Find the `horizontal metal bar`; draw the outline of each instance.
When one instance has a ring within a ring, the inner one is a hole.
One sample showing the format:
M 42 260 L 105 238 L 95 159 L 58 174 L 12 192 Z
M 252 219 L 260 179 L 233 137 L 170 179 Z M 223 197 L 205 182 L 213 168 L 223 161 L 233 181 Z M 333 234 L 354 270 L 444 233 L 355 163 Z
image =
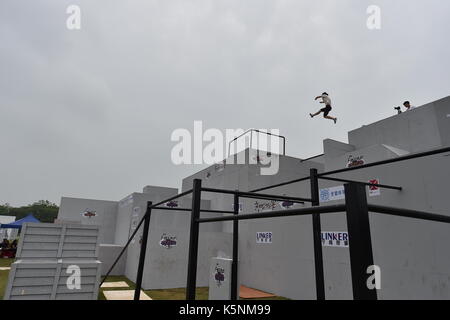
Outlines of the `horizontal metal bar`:
M 321 173 L 317 176 L 322 177 L 328 175 L 340 173 L 355 170 L 376 166 L 381 165 L 403 161 L 418 158 L 434 155 L 442 153 L 450 152 L 450 146 L 445 148 L 437 149 L 429 151 L 400 157 L 381 161 L 367 164 L 355 167 L 349 168 L 345 168 L 337 170 L 326 172 Z M 266 190 L 294 183 L 303 181 L 309 179 L 309 176 L 289 181 L 253 190 L 250 192 L 257 192 Z
M 220 217 L 208 218 L 201 218 L 196 221 L 200 223 L 213 222 L 227 221 L 256 219 L 289 216 L 297 216 L 314 214 L 333 213 L 344 212 L 346 208 L 344 204 L 337 205 L 318 207 L 312 207 L 297 209 L 283 210 L 258 213 L 237 215 Z
M 155 209 L 173 211 L 186 211 L 191 212 L 192 210 L 193 209 L 185 208 L 179 208 L 161 207 L 156 207 L 152 209 Z M 220 213 L 230 214 L 234 214 L 234 211 L 215 210 L 205 209 L 201 209 L 200 212 L 211 213 L 217 213 L 222 214 Z
M 160 205 L 176 199 L 184 196 L 188 194 L 192 193 L 192 189 L 191 189 L 187 191 L 186 191 L 175 196 L 174 196 L 162 201 L 151 206 L 152 209 Z
M 216 213 L 220 214 L 221 213 L 230 214 L 234 214 L 234 211 L 230 211 L 214 210 L 207 210 L 201 209 L 200 212 L 203 213 L 203 212 L 210 213 Z
M 345 168 L 327 172 L 321 173 L 320 172 L 319 177 L 339 173 L 351 171 L 371 167 L 376 166 L 393 163 L 408 160 L 418 158 L 434 155 L 447 152 L 450 152 L 450 146 L 445 148 L 437 149 L 425 152 L 408 155 L 396 158 L 389 159 L 371 163 L 366 164 L 355 167 L 349 168 Z
M 426 212 L 392 207 L 368 204 L 369 211 L 384 214 L 398 216 L 411 218 L 425 220 L 434 221 L 439 222 L 450 223 L 450 216 L 446 216 L 444 215 Z
M 187 208 L 179 208 L 163 207 L 156 207 L 152 209 L 158 210 L 156 209 L 160 210 L 177 211 L 189 211 L 190 213 L 191 209 Z
M 373 183 L 356 181 L 338 178 L 326 177 L 319 177 L 319 179 L 342 182 L 349 183 L 353 183 L 362 184 L 368 186 L 374 186 L 376 187 L 389 189 L 402 190 L 402 187 L 393 186 L 381 184 L 377 184 Z
M 281 201 L 288 201 L 293 203 L 304 204 L 305 202 L 305 200 L 294 200 L 281 198 L 277 198 L 273 196 L 272 197 L 268 197 L 252 195 L 249 195 L 245 196 L 240 196 L 243 198 L 258 199 L 262 200 Z M 308 203 L 312 201 L 308 199 Z
M 277 200 L 286 200 L 294 202 L 311 202 L 311 199 L 307 198 L 303 198 L 286 196 L 267 194 L 263 194 L 252 192 L 244 192 L 236 190 L 214 189 L 216 188 L 202 188 L 202 191 L 208 192 L 219 193 L 238 195 L 241 197 L 250 198 L 270 199 Z
M 252 190 L 250 191 L 253 192 L 257 192 L 266 190 L 271 189 L 278 187 L 285 186 L 283 185 L 288 185 L 293 183 L 305 181 L 310 179 L 310 177 L 308 176 L 306 177 L 301 178 L 293 180 L 292 180 L 285 182 L 269 186 Z

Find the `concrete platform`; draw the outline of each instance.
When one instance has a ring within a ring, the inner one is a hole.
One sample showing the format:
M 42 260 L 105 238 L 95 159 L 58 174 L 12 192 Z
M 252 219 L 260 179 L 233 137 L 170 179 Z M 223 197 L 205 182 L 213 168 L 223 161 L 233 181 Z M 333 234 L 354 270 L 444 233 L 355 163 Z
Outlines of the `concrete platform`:
M 124 281 L 119 281 L 117 282 L 104 282 L 101 286 L 101 288 L 127 288 L 130 286 Z
M 107 291 L 102 291 L 105 296 L 107 300 L 133 300 L 134 298 L 134 290 L 111 290 Z M 142 291 L 141 290 L 140 296 L 140 300 L 152 300 L 149 296 Z

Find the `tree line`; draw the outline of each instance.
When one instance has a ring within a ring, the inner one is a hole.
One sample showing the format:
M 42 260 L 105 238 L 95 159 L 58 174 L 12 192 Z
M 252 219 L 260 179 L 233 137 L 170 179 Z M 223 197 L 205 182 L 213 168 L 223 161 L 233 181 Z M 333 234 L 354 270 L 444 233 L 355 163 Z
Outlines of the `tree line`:
M 17 207 L 13 207 L 6 203 L 0 206 L 0 215 L 16 216 L 16 220 L 21 219 L 30 214 L 30 213 L 34 215 L 39 221 L 44 222 L 53 223 L 57 217 L 59 206 L 47 200 L 40 200 L 33 203 L 25 206 Z

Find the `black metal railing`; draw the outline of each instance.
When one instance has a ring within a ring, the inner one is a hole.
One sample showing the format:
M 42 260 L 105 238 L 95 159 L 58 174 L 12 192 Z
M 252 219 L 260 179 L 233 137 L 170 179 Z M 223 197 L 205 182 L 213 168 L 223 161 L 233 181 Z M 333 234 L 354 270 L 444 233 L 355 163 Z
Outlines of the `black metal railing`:
M 316 284 L 316 294 L 318 301 L 325 298 L 320 216 L 322 214 L 346 212 L 347 221 L 353 293 L 354 299 L 377 299 L 377 293 L 366 285 L 367 267 L 373 265 L 373 258 L 369 220 L 369 212 L 392 215 L 439 222 L 450 223 L 450 217 L 440 214 L 368 204 L 365 186 L 373 186 L 401 191 L 403 187 L 355 181 L 346 179 L 325 177 L 329 175 L 418 158 L 449 152 L 450 148 L 444 148 L 426 152 L 377 162 L 355 167 L 336 170 L 319 174 L 316 168 L 310 169 L 309 176 L 280 183 L 246 192 L 211 188 L 203 188 L 201 180 L 197 179 L 193 180 L 193 189 L 184 192 L 155 204 L 148 202 L 147 210 L 114 263 L 104 277 L 100 285 L 104 282 L 127 248 L 141 226 L 145 224 L 140 253 L 134 300 L 139 300 L 143 274 L 151 214 L 152 209 L 180 211 L 191 211 L 186 299 L 195 301 L 199 229 L 201 223 L 233 221 L 233 228 L 231 296 L 233 300 L 238 299 L 237 277 L 239 220 L 245 220 L 292 216 L 311 215 L 313 222 L 313 238 Z M 310 202 L 312 207 L 250 214 L 239 214 L 239 200 L 241 198 L 256 198 L 270 200 L 286 200 L 299 203 Z M 319 206 L 319 179 L 345 182 L 345 204 L 325 206 Z M 208 210 L 201 209 L 201 198 L 202 192 L 210 192 L 233 195 L 234 211 Z M 257 193 L 257 192 L 307 180 L 310 180 L 311 198 L 306 198 Z M 160 206 L 172 200 L 192 194 L 192 208 L 172 208 Z M 227 216 L 205 218 L 200 218 L 200 212 L 231 214 Z
M 231 152 L 231 144 L 236 141 L 243 136 L 244 136 L 249 133 L 250 133 L 250 143 L 249 147 L 251 150 L 253 143 L 253 132 L 255 132 L 258 134 L 257 137 L 259 137 L 259 133 L 260 134 L 264 134 L 270 136 L 274 136 L 283 140 L 283 155 L 285 155 L 286 139 L 284 136 L 274 134 L 267 132 L 261 131 L 257 129 L 249 129 L 240 135 L 231 140 L 228 145 L 228 149 L 227 158 L 230 156 Z M 235 148 L 236 153 L 238 152 L 237 147 L 236 145 L 236 150 Z

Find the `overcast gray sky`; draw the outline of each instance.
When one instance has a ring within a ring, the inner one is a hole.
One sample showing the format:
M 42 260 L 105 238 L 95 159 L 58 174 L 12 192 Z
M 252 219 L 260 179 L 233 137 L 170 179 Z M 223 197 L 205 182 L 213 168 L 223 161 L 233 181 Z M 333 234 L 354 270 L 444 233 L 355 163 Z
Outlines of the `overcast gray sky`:
M 43 198 L 58 203 L 61 196 L 118 200 L 148 184 L 180 187 L 182 178 L 199 170 L 202 166 L 173 166 L 169 155 L 174 144 L 169 137 L 176 128 L 193 129 L 193 120 L 202 120 L 205 128 L 278 128 L 287 138 L 287 155 L 306 157 L 322 153 L 322 139 L 330 138 L 346 142 L 348 131 L 394 114 L 393 107 L 408 99 L 416 106 L 450 95 L 449 1 L 375 0 L 245 0 L 129 0 L 125 1 L 1 0 L 0 5 L 0 138 L 1 155 L 0 178 L 0 204 L 24 205 Z M 313 98 L 325 90 L 331 95 L 338 124 L 318 118 L 311 120 L 307 113 L 317 110 L 319 105 Z M 372 3 L 381 7 L 381 30 L 368 30 L 366 8 Z M 71 3 L 81 7 L 81 30 L 68 30 L 66 9 Z

